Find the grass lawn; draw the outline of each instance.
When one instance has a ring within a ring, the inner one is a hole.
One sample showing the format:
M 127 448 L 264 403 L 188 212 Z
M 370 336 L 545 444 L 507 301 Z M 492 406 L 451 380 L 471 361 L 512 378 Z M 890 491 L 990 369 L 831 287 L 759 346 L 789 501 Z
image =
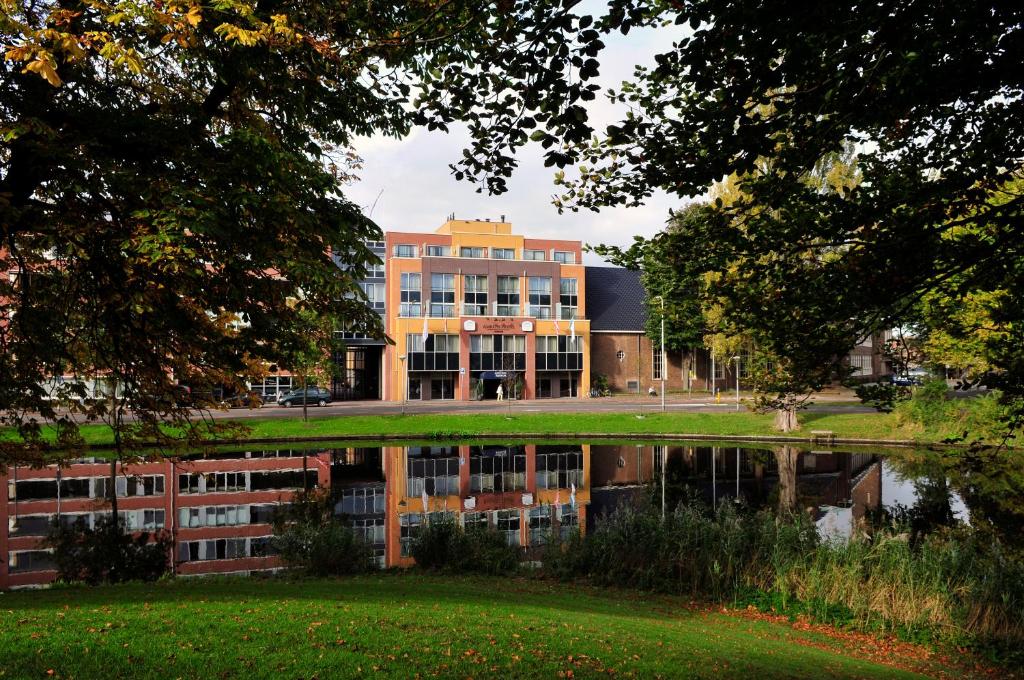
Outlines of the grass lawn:
M 255 678 L 327 678 L 369 675 L 388 677 L 595 677 L 599 676 L 662 677 L 810 678 L 815 677 L 884 678 L 921 677 L 915 673 L 960 675 L 965 668 L 947 668 L 918 648 L 873 638 L 691 606 L 681 599 L 514 578 L 431 577 L 414 574 L 386 574 L 342 580 L 182 579 L 161 583 L 0 593 L 0 678 Z
M 311 437 L 333 437 L 396 435 L 411 438 L 443 438 L 466 437 L 483 434 L 506 434 L 520 436 L 560 434 L 618 434 L 630 436 L 643 435 L 686 434 L 742 436 L 778 435 L 772 426 L 772 416 L 748 412 L 676 413 L 650 413 L 639 419 L 636 413 L 531 413 L 513 411 L 512 417 L 500 414 L 435 414 L 352 416 L 312 416 L 307 423 L 299 418 L 253 418 L 240 421 L 250 428 L 249 437 L 280 439 Z M 811 430 L 830 430 L 843 438 L 884 439 L 916 439 L 925 443 L 929 437 L 902 430 L 892 415 L 872 413 L 812 413 L 801 413 L 802 430 L 791 434 L 798 436 L 808 436 Z M 113 439 L 106 425 L 83 425 L 81 431 L 87 443 L 94 446 L 109 445 Z M 13 436 L 9 429 L 0 435 L 8 439 Z

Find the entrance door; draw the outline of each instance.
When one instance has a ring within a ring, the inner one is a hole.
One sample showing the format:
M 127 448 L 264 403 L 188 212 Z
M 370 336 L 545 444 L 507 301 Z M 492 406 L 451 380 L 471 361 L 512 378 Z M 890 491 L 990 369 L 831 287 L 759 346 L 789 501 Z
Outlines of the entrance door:
M 349 400 L 380 399 L 380 370 L 382 354 L 382 348 L 374 346 L 350 346 L 346 350 L 339 377 L 335 377 L 332 381 L 332 395 L 334 399 Z

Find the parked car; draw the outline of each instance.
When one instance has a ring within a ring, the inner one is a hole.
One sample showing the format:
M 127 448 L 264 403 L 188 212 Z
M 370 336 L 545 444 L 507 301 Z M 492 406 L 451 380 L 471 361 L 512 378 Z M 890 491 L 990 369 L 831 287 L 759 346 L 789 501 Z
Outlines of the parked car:
M 298 406 L 305 404 L 315 404 L 319 406 L 326 406 L 332 399 L 330 391 L 326 389 L 317 387 L 308 387 L 304 393 L 301 388 L 288 392 L 278 399 L 278 404 L 285 407 Z
M 915 386 L 922 385 L 931 376 L 930 372 L 922 368 L 916 368 L 910 370 L 906 373 L 899 375 L 893 375 L 891 379 L 893 384 L 899 386 Z
M 262 408 L 264 402 L 262 396 L 259 392 L 252 391 L 248 391 L 228 397 L 224 400 L 227 406 L 231 408 Z

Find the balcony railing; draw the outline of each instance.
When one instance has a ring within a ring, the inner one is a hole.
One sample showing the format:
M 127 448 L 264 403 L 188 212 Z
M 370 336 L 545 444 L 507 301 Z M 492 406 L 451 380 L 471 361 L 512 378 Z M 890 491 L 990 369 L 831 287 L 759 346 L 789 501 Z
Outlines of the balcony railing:
M 399 310 L 399 318 L 455 318 L 457 313 L 462 316 L 482 316 L 548 319 L 549 320 L 557 319 L 565 321 L 574 319 L 581 320 L 578 307 L 563 306 L 558 303 L 548 306 L 499 304 L 495 301 L 485 305 L 464 303 L 460 305 L 429 303 L 403 303 Z

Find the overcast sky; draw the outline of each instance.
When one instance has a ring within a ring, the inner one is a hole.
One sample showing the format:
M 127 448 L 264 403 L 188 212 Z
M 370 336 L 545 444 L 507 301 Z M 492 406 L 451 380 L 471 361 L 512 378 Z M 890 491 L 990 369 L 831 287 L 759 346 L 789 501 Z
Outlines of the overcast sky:
M 640 208 L 603 209 L 600 213 L 587 212 L 558 214 L 551 201 L 557 189 L 552 183 L 554 168 L 544 168 L 541 146 L 532 143 L 518 153 L 520 165 L 509 182 L 507 193 L 495 197 L 476 193 L 474 184 L 454 180 L 448 165 L 459 158 L 468 138 L 464 128 L 455 128 L 448 134 L 418 129 L 402 140 L 380 137 L 358 139 L 355 151 L 365 160 L 359 181 L 346 189 L 346 195 L 365 209 L 383 230 L 434 231 L 452 211 L 460 219 L 489 218 L 497 220 L 504 214 L 516 233 L 534 237 L 578 239 L 585 243 L 629 245 L 634 234 L 649 236 L 663 228 L 670 208 L 680 207 L 680 200 L 658 194 Z M 607 47 L 600 57 L 601 73 L 598 83 L 605 87 L 615 87 L 631 77 L 634 63 L 651 64 L 653 55 L 667 50 L 684 29 L 669 27 L 652 31 L 632 31 L 627 37 L 617 33 L 605 40 Z M 598 130 L 619 117 L 612 106 L 600 95 L 589 107 Z M 601 2 L 585 2 L 591 12 L 600 12 Z M 601 264 L 601 260 L 592 254 L 584 257 L 587 264 Z

